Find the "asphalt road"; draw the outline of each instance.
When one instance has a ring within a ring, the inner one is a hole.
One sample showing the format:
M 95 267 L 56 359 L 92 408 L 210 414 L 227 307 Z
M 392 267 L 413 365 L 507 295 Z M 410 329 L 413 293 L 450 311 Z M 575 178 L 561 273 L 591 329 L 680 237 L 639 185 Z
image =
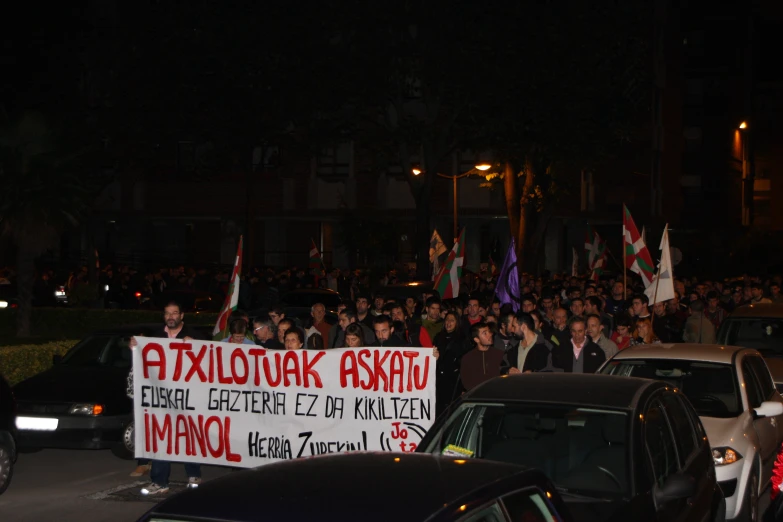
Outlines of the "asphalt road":
M 135 461 L 124 461 L 112 455 L 111 451 L 44 450 L 37 453 L 20 455 L 15 467 L 13 480 L 9 488 L 0 498 L 0 520 L 4 522 L 80 521 L 87 522 L 110 521 L 123 522 L 136 520 L 159 501 L 160 497 L 143 497 L 138 493 L 141 486 L 148 482 L 148 476 L 137 478 L 128 476 L 136 465 Z M 166 495 L 171 495 L 182 489 L 187 480 L 182 465 L 173 465 L 172 470 L 172 490 Z M 203 466 L 202 471 L 205 481 L 229 472 L 224 468 Z

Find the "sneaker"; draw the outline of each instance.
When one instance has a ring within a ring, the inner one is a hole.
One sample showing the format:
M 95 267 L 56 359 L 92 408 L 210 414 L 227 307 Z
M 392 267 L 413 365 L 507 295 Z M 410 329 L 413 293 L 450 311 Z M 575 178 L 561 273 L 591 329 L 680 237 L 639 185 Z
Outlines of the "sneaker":
M 163 486 L 153 483 L 152 483 L 147 486 L 141 489 L 141 494 L 146 496 L 167 493 L 169 490 L 169 486 Z
M 199 477 L 189 477 L 189 481 L 187 487 L 187 488 L 191 489 L 195 489 L 198 488 L 201 482 L 201 478 Z
M 147 464 L 145 465 L 140 465 L 129 475 L 132 477 L 137 477 L 148 474 L 149 473 L 151 468 L 151 464 Z

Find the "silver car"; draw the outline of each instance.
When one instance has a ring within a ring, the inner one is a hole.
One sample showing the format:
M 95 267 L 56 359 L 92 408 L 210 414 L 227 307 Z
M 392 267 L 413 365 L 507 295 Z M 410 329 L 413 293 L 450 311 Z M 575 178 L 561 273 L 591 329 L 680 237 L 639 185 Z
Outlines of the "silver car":
M 758 497 L 769 488 L 775 458 L 783 441 L 783 399 L 777 390 L 766 364 L 758 351 L 739 347 L 682 343 L 672 344 L 639 345 L 624 349 L 604 364 L 599 373 L 647 378 L 666 381 L 678 389 L 690 400 L 705 427 L 712 450 L 718 480 L 726 500 L 726 515 L 728 519 L 759 521 Z

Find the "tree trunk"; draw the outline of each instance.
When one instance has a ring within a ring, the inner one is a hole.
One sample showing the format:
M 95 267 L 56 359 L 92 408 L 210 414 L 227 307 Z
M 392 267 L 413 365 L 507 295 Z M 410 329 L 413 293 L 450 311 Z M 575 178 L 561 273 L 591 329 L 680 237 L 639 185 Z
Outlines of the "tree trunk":
M 533 192 L 535 175 L 532 163 L 528 158 L 525 164 L 523 178 L 522 192 L 519 198 L 519 221 L 516 247 L 517 249 L 517 265 L 520 272 L 520 282 L 521 280 L 521 273 L 527 265 L 527 252 L 528 232 L 530 217 L 532 206 L 529 195 Z
M 531 273 L 536 273 L 544 249 L 541 248 L 549 222 L 554 214 L 554 207 L 550 202 L 539 215 L 537 221 L 534 232 L 528 244 L 527 266 L 524 268 Z
M 518 189 L 516 172 L 510 162 L 506 162 L 504 169 L 504 186 L 506 207 L 508 216 L 511 236 L 516 240 L 519 234 L 520 199 Z M 517 243 L 517 250 L 519 246 Z
M 17 287 L 19 303 L 16 316 L 17 337 L 23 338 L 31 335 L 32 297 L 35 278 L 35 261 L 37 257 L 35 248 L 32 244 L 35 240 L 24 234 L 20 234 L 17 243 Z

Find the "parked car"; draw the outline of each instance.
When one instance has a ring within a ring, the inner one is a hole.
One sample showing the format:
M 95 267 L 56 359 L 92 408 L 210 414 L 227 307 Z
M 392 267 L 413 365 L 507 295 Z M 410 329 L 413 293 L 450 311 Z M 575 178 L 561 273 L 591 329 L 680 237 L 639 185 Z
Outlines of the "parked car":
M 722 494 L 718 486 L 711 450 L 696 412 L 683 396 L 665 383 L 650 380 L 590 374 L 550 374 L 536 373 L 500 377 L 490 380 L 468 392 L 440 418 L 424 437 L 416 451 L 433 454 L 451 455 L 463 459 L 484 459 L 518 464 L 540 469 L 552 480 L 575 520 L 630 521 L 686 521 L 723 520 L 725 509 Z
M 120 458 L 132 458 L 134 454 L 134 430 L 132 401 L 126 396 L 126 379 L 131 367 L 131 352 L 128 347 L 131 336 L 151 335 L 161 326 L 157 324 L 142 324 L 111 328 L 91 334 L 69 350 L 64 357 L 56 357 L 52 368 L 17 384 L 13 389 L 17 404 L 18 446 L 23 449 L 53 448 L 110 449 Z M 212 327 L 199 327 L 206 338 L 211 337 Z
M 16 285 L 10 284 L 0 284 L 0 310 L 14 308 L 18 307 L 18 297 L 16 289 Z
M 725 345 L 740 346 L 756 349 L 765 357 L 783 357 L 783 304 L 752 304 L 739 307 L 723 321 L 717 335 L 717 343 Z
M 13 470 L 17 455 L 17 451 L 15 439 L 15 401 L 10 387 L 1 374 L 0 377 L 0 495 L 10 486 L 13 475 Z
M 711 447 L 719 484 L 725 495 L 728 519 L 759 520 L 758 499 L 770 484 L 773 463 L 783 440 L 783 400 L 776 388 L 763 358 L 757 350 L 731 346 L 681 343 L 673 344 L 639 345 L 624 349 L 607 362 L 599 372 L 609 375 L 641 377 L 663 381 L 676 388 L 689 399 L 704 425 Z
M 571 521 L 566 507 L 549 480 L 539 471 L 507 464 L 406 453 L 383 453 L 379 452 L 324 456 L 276 463 L 232 474 L 204 483 L 196 490 L 187 490 L 161 502 L 142 517 L 140 521 L 165 520 L 169 522 L 192 520 L 218 520 L 228 522 L 247 522 L 259 520 L 321 520 L 396 522 L 403 521 L 488 521 Z

